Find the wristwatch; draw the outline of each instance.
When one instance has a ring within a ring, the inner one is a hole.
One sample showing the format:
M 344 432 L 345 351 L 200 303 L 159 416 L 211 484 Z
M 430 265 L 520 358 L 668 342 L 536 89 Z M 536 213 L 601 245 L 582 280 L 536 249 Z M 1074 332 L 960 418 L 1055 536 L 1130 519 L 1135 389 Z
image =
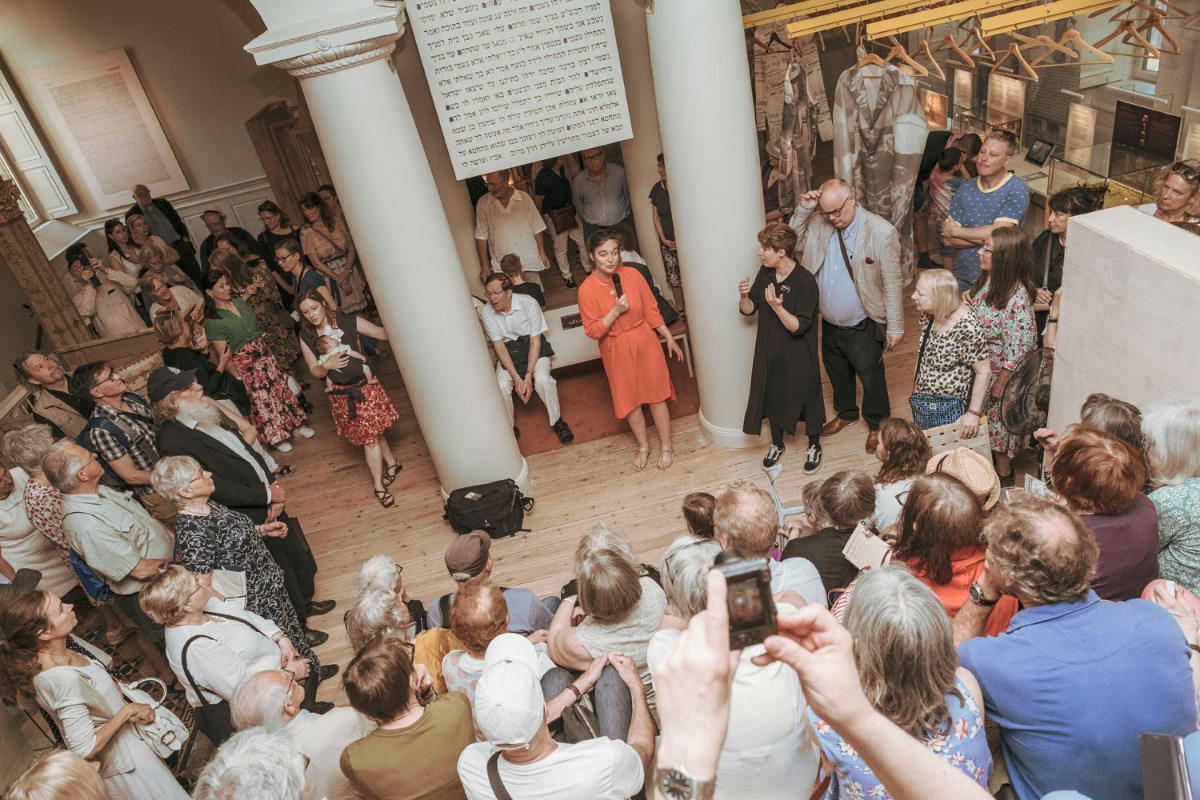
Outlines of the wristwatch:
M 970 585 L 968 594 L 970 601 L 978 605 L 986 607 L 991 607 L 996 605 L 999 599 L 987 599 L 979 582 L 975 581 Z
M 655 767 L 654 778 L 654 784 L 668 800 L 711 800 L 714 794 L 715 786 L 715 778 L 710 780 L 702 780 L 687 772 L 682 766 L 673 767 Z

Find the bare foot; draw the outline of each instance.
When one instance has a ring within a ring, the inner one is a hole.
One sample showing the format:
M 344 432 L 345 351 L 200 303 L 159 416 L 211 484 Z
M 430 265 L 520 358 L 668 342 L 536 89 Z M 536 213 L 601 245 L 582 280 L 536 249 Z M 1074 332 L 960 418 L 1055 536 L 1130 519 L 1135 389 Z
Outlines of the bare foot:
M 659 470 L 664 470 L 669 468 L 673 464 L 674 456 L 673 450 L 665 449 L 661 453 L 657 466 Z
M 650 449 L 639 449 L 638 454 L 633 463 L 634 470 L 639 472 L 644 470 L 648 463 L 650 453 Z

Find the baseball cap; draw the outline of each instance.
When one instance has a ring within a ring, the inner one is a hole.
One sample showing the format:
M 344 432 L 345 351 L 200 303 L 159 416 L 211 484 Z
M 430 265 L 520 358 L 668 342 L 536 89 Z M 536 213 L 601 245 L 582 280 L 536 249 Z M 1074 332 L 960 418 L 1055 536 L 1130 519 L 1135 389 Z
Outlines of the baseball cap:
M 543 725 L 545 717 L 544 700 L 538 676 L 538 657 L 533 645 L 524 637 L 517 634 L 505 633 L 496 637 L 489 645 L 485 655 L 483 672 L 476 686 L 474 702 L 475 722 L 479 730 L 489 742 L 500 749 L 519 749 L 528 745 Z
M 148 377 L 147 386 L 147 395 L 151 402 L 157 402 L 172 392 L 189 388 L 195 381 L 196 369 L 183 370 L 173 367 L 163 367 L 153 371 Z
M 464 581 L 479 575 L 486 565 L 489 556 L 491 540 L 490 536 L 483 530 L 475 530 L 457 537 L 445 551 L 445 563 L 452 577 L 457 581 Z

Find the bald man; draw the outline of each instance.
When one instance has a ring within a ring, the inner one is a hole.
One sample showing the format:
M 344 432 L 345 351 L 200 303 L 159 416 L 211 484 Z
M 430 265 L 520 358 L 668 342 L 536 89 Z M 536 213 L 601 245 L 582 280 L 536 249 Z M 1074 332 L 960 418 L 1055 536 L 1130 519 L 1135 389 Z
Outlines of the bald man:
M 856 377 L 863 387 L 861 415 L 868 424 L 865 452 L 875 453 L 880 421 L 891 414 L 883 360 L 884 351 L 898 347 L 904 336 L 902 293 L 904 282 L 899 235 L 892 223 L 859 206 L 850 186 L 840 179 L 832 179 L 802 196 L 790 223 L 798 235 L 798 261 L 816 278 L 819 292 L 819 309 L 823 320 L 821 335 L 822 360 L 831 383 L 836 417 L 823 426 L 821 436 L 832 436 L 857 421 L 861 413 L 856 398 Z
M 514 254 L 520 259 L 524 280 L 542 287 L 540 272 L 551 265 L 545 251 L 542 233 L 546 230 L 546 225 L 531 197 L 511 184 L 508 171 L 488 173 L 485 177 L 488 193 L 481 198 L 476 208 L 476 225 L 475 234 L 480 264 L 480 279 L 485 285 L 491 272 L 501 272 L 500 260 L 509 253 Z
M 149 188 L 142 184 L 135 184 L 130 191 L 135 202 L 125 213 L 126 222 L 133 214 L 140 214 L 144 216 L 149 226 L 151 234 L 158 236 L 180 254 L 180 260 L 177 264 L 199 287 L 202 280 L 202 272 L 196 260 L 196 251 L 191 241 L 188 229 L 170 202 L 165 199 L 152 197 Z

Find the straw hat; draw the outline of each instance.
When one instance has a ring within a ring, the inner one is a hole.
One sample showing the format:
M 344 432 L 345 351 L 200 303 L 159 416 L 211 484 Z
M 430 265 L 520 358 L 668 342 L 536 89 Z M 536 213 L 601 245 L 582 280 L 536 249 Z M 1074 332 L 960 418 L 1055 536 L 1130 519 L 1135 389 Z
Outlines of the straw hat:
M 962 481 L 979 499 L 985 510 L 990 510 L 998 501 L 1001 489 L 1000 479 L 988 458 L 965 447 L 961 447 L 935 455 L 927 464 L 926 473 L 940 472 L 952 475 Z

